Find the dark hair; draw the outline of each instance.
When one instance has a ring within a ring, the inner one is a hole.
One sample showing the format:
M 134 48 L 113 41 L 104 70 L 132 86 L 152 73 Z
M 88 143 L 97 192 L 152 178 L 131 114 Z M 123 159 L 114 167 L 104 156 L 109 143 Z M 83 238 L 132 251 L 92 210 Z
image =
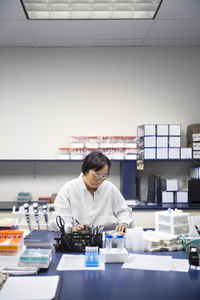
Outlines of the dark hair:
M 108 173 L 111 165 L 111 163 L 107 156 L 106 156 L 102 153 L 99 151 L 93 151 L 87 155 L 84 160 L 82 166 L 82 173 L 85 174 L 88 172 L 93 169 L 93 170 L 98 171 L 103 168 L 107 165 L 108 165 Z

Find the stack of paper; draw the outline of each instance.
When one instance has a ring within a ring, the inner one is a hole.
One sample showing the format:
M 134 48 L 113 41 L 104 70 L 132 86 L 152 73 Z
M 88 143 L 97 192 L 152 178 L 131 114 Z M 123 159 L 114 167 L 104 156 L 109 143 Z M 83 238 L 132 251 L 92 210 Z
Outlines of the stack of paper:
M 157 251 L 169 251 L 182 250 L 183 248 L 182 240 L 178 237 L 178 236 L 162 232 L 149 230 L 145 232 L 144 233 L 144 251 L 154 252 Z

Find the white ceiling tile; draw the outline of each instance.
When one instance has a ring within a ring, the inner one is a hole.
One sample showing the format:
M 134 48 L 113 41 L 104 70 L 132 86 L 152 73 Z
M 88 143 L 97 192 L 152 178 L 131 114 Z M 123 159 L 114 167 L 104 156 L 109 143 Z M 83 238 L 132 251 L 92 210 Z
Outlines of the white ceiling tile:
M 146 39 L 143 43 L 142 45 L 145 46 L 179 46 L 200 46 L 200 39 Z
M 150 38 L 196 38 L 200 38 L 200 20 L 156 20 L 152 25 L 147 37 Z
M 32 34 L 28 23 L 26 22 L 28 21 L 12 20 L 0 20 L 0 39 L 10 39 L 12 38 L 16 40 L 17 39 L 32 39 Z
M 12 0 L 0 0 L 0 19 L 26 19 L 26 15 L 25 14 L 22 6 L 20 1 Z
M 163 0 L 163 1 L 157 14 L 156 19 L 160 19 L 164 18 L 169 19 L 200 19 L 200 0 Z
M 144 20 L 146 21 L 138 20 L 84 20 L 69 20 L 61 21 L 57 20 L 51 21 L 43 20 L 45 21 L 39 20 L 41 21 L 30 21 L 31 28 L 34 35 L 36 39 L 53 39 L 51 40 L 60 39 L 92 39 L 90 38 L 99 39 L 109 39 L 107 38 L 115 39 L 119 39 L 123 38 L 129 39 L 136 38 L 144 38 L 152 22 L 151 20 Z
M 41 47 L 62 47 L 87 46 L 113 46 L 140 46 L 143 41 L 142 39 L 124 39 L 112 40 L 114 39 L 105 40 L 89 39 L 91 40 L 86 39 L 82 40 L 81 39 L 73 40 L 69 39 L 63 40 L 47 40 L 43 39 L 41 40 L 37 40 L 37 45 Z

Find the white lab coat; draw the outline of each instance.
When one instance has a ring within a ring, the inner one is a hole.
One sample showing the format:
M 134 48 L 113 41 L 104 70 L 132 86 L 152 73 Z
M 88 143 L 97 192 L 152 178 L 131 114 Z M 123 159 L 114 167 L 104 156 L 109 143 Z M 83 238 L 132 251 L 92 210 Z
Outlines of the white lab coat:
M 125 222 L 129 225 L 133 223 L 132 215 L 132 211 L 127 205 L 125 200 L 119 191 L 112 183 L 105 180 L 97 189 L 94 193 L 94 197 L 87 189 L 82 177 L 82 173 L 78 178 L 69 181 L 62 187 L 57 196 L 54 203 L 55 211 L 55 215 L 51 223 L 50 228 L 51 230 L 55 231 L 59 230 L 56 224 L 56 216 L 60 216 L 64 219 L 65 223 L 65 229 L 69 226 L 78 225 L 75 220 L 77 220 L 80 224 L 95 225 L 102 225 L 106 228 L 114 228 L 117 224 Z

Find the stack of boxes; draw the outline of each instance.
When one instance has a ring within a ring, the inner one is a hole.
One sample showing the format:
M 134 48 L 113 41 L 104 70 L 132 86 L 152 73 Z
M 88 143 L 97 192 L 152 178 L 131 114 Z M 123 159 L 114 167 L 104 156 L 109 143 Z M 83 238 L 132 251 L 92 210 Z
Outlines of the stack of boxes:
M 192 150 L 190 147 L 186 148 L 181 146 L 181 124 L 146 124 L 144 125 L 138 126 L 137 134 L 141 139 L 141 145 L 140 147 L 144 149 L 144 159 L 192 159 Z
M 193 160 L 194 159 L 200 159 L 200 124 L 192 124 L 187 127 L 187 139 L 188 147 L 191 147 L 192 149 Z
M 162 191 L 162 203 L 169 203 L 174 204 L 175 202 L 178 203 L 188 203 L 188 191 L 180 190 L 179 191 L 178 184 L 178 179 L 166 179 L 165 184 L 166 182 L 166 190 L 164 191 Z

